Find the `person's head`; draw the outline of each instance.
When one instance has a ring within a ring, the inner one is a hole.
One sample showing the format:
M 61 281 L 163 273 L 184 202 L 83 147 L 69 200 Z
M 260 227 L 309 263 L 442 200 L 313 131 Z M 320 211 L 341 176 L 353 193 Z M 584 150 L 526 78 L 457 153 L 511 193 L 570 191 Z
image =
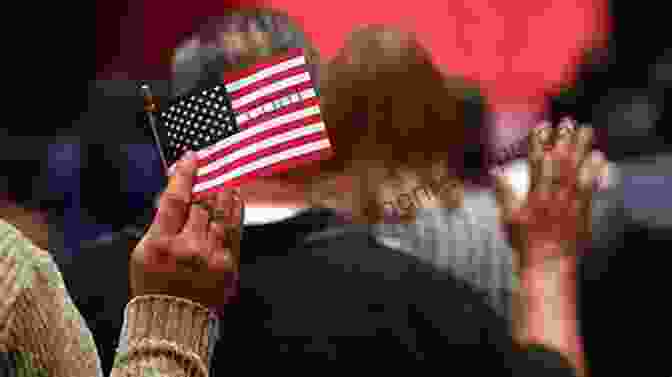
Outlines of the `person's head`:
M 291 49 L 301 49 L 305 55 L 312 81 L 319 96 L 320 57 L 316 48 L 299 24 L 286 14 L 274 10 L 253 8 L 254 9 L 233 9 L 223 16 L 211 18 L 204 22 L 175 49 L 173 61 L 172 96 L 177 97 L 195 88 L 213 85 L 221 83 L 222 76 L 228 72 L 248 66 L 265 57 L 280 55 Z M 310 172 L 304 170 L 297 172 L 277 173 L 268 178 L 285 183 L 303 185 L 303 177 Z
M 474 130 L 479 128 L 480 124 L 470 124 L 468 104 L 474 87 L 461 80 L 446 77 L 434 64 L 430 55 L 411 35 L 375 25 L 354 32 L 334 60 L 327 65 L 321 84 L 322 93 L 321 102 L 324 121 L 335 152 L 334 159 L 320 163 L 322 174 L 345 172 L 354 177 L 357 184 L 352 200 L 355 214 L 368 221 L 379 221 L 386 203 L 393 202 L 403 215 L 412 213 L 418 203 L 414 203 L 414 192 L 437 189 L 436 182 L 450 185 L 443 179 L 447 176 L 459 183 L 466 177 L 465 154 Z M 381 198 L 381 189 L 393 187 L 399 197 L 406 195 L 408 200 Z M 438 195 L 453 203 L 453 192 L 446 192 L 447 196 Z
M 302 49 L 309 65 L 313 81 L 317 81 L 319 58 L 317 51 L 299 26 L 287 15 L 274 10 L 253 8 L 232 10 L 226 15 L 209 19 L 205 22 L 176 48 L 173 59 L 172 96 L 179 96 L 197 87 L 219 84 L 224 73 L 250 65 L 260 58 L 281 54 L 291 49 Z

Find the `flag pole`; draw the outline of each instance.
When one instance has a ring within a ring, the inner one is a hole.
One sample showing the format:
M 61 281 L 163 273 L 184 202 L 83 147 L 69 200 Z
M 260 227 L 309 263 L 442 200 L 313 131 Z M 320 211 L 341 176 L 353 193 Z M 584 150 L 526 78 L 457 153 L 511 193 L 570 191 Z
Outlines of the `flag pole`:
M 147 115 L 149 122 L 150 127 L 152 130 L 156 146 L 158 150 L 166 174 L 168 173 L 169 167 L 162 148 L 156 124 L 156 119 L 154 114 L 157 110 L 157 107 L 154 101 L 150 88 L 148 84 L 143 84 L 139 87 L 144 100 L 144 110 Z

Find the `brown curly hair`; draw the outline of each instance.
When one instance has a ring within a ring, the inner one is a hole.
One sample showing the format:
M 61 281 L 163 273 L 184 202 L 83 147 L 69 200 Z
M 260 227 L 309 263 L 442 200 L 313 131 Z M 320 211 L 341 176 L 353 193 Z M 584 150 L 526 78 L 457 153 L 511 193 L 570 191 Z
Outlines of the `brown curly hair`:
M 348 171 L 360 180 L 358 203 L 353 204 L 367 216 L 370 221 L 375 221 L 380 213 L 374 198 L 376 189 L 390 178 L 399 177 L 402 172 L 414 172 L 426 185 L 436 178 L 436 166 L 441 166 L 446 174 L 460 178 L 465 176 L 465 150 L 470 138 L 467 121 L 467 102 L 474 92 L 475 85 L 459 79 L 446 77 L 433 62 L 429 52 L 420 45 L 412 34 L 402 33 L 383 26 L 372 26 L 354 32 L 336 57 L 323 69 L 321 102 L 323 117 L 335 154 L 333 158 L 319 164 L 320 176 L 336 175 Z

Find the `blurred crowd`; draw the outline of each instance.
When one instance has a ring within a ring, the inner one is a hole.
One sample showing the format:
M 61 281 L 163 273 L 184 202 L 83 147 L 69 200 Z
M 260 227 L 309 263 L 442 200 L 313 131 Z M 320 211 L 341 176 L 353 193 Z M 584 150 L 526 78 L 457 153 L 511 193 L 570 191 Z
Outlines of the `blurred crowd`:
M 297 22 L 283 12 L 264 8 L 231 9 L 201 24 L 174 47 L 170 81 L 148 81 L 161 105 L 190 90 L 221 82 L 223 74 L 294 48 L 303 49 L 320 96 L 322 112 L 335 157 L 211 196 L 203 208 L 190 200 L 195 164 L 186 157 L 168 182 L 138 94 L 139 81 L 128 79 L 90 81 L 88 108 L 73 119 L 71 128 L 43 136 L 30 136 L 9 128 L 0 130 L 0 161 L 13 167 L 0 177 L 0 376 L 215 376 L 231 373 L 236 363 L 245 368 L 306 368 L 313 361 L 334 361 L 333 366 L 385 367 L 419 360 L 470 373 L 525 376 L 602 376 L 617 371 L 633 375 L 670 375 L 662 333 L 669 317 L 663 257 L 672 239 L 672 142 L 665 109 L 672 77 L 672 52 L 660 31 L 656 8 L 612 1 L 609 9 L 613 24 L 608 42 L 586 50 L 573 80 L 549 93 L 546 112 L 495 113 L 476 82 L 444 73 L 413 35 L 383 24 L 353 30 L 334 59 L 324 59 Z M 274 208 L 282 212 L 254 212 L 257 207 Z M 212 214 L 226 210 L 223 220 Z

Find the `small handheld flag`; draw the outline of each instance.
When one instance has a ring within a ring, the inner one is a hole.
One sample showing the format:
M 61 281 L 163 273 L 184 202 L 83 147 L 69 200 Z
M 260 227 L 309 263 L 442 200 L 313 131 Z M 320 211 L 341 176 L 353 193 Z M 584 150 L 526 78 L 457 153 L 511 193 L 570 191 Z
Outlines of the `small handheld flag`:
M 273 57 L 245 69 L 227 74 L 222 84 L 207 88 L 198 88 L 178 98 L 160 114 L 162 147 L 170 171 L 176 162 L 187 149 L 198 153 L 199 167 L 193 192 L 196 196 L 224 187 L 235 187 L 250 179 L 284 171 L 305 163 L 330 157 L 332 151 L 320 110 L 320 103 L 310 76 L 305 58 L 300 50 L 295 50 L 286 55 Z

